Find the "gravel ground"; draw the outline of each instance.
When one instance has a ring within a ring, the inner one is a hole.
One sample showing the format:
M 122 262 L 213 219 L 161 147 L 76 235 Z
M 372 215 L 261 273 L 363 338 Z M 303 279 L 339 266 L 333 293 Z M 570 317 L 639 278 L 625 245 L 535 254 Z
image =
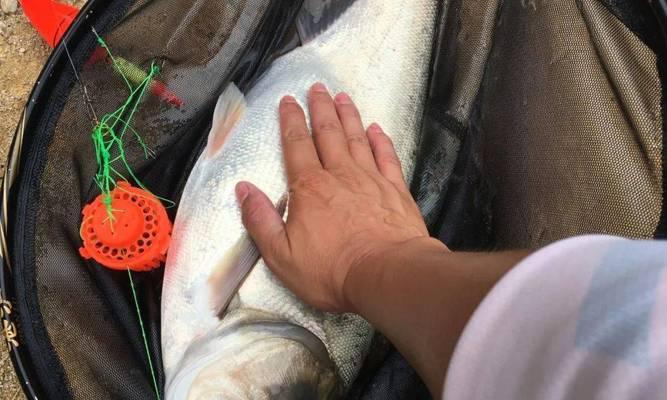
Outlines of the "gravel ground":
M 4 174 L 7 152 L 23 107 L 29 93 L 42 67 L 50 52 L 49 48 L 37 34 L 20 10 L 16 13 L 0 15 L 0 174 Z M 23 397 L 10 360 L 4 340 L 2 340 L 0 355 L 0 399 L 18 399 Z
M 51 50 L 37 34 L 21 12 L 0 16 L 0 116 L 0 161 L 0 172 L 4 173 L 4 167 L 8 148 L 26 99 L 45 61 Z
M 50 53 L 50 49 L 32 27 L 19 8 L 15 13 L 5 13 L 0 10 L 0 174 L 4 174 L 5 163 L 9 146 L 21 112 L 33 85 L 47 58 Z M 0 346 L 0 399 L 6 399 L 10 400 L 22 398 L 22 393 L 14 372 L 4 341 Z M 69 1 L 81 6 L 85 1 Z M 12 2 L 3 0 L 2 5 Z

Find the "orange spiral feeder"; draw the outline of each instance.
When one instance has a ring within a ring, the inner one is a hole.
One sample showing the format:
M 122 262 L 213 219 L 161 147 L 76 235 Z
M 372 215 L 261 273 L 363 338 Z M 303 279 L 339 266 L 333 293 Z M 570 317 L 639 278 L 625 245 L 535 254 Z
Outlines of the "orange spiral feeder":
M 82 212 L 83 218 L 80 233 L 84 245 L 78 250 L 84 259 L 93 259 L 102 265 L 111 269 L 119 270 L 148 271 L 158 267 L 165 259 L 170 240 L 172 226 L 164 207 L 156 197 L 147 191 L 134 187 L 126 182 L 119 182 L 116 188 L 110 192 L 111 200 L 111 216 L 104 202 L 104 196 L 100 195 L 91 203 L 85 206 Z

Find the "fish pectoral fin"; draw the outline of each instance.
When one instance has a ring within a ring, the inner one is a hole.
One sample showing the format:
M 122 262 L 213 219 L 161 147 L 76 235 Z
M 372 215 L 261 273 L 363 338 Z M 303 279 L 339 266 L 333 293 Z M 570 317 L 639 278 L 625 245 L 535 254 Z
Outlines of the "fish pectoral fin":
M 212 126 L 208 137 L 208 141 L 206 151 L 206 156 L 210 158 L 214 157 L 223 147 L 228 135 L 241 118 L 246 110 L 246 102 L 243 93 L 237 88 L 235 84 L 230 83 L 218 99 L 213 116 Z
M 211 308 L 215 315 L 221 319 L 229 303 L 238 290 L 241 284 L 249 272 L 259 259 L 259 253 L 252 239 L 245 233 L 230 250 L 226 254 L 210 276 L 208 282 L 210 293 Z
M 296 24 L 298 32 L 301 42 L 305 44 L 323 32 L 337 20 L 339 16 L 345 12 L 356 0 L 304 0 L 303 5 L 297 17 Z
M 222 318 L 231 300 L 238 290 L 246 277 L 250 271 L 260 258 L 259 251 L 249 235 L 245 233 L 239 239 L 227 252 L 209 277 L 208 281 L 212 311 L 220 318 Z M 287 192 L 281 196 L 276 205 L 276 208 L 280 215 L 284 218 L 288 202 L 288 194 Z

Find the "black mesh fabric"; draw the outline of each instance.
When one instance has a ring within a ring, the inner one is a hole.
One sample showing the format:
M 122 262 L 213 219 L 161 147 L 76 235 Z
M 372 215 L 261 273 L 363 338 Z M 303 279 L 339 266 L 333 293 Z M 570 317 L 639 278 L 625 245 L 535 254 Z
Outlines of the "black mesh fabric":
M 570 1 L 545 4 L 536 1 L 504 2 L 493 0 L 478 2 L 452 0 L 449 9 L 439 62 L 439 73 L 434 76 L 417 171 L 413 187 L 432 232 L 456 250 L 498 247 L 538 247 L 571 235 L 599 232 L 647 239 L 664 230 L 659 223 L 664 202 L 662 164 L 663 117 L 660 69 L 666 68 L 659 61 L 665 45 L 650 7 L 626 1 Z
M 431 75 L 413 191 L 432 233 L 455 250 L 537 246 L 574 233 L 597 232 L 639 237 L 665 234 L 664 199 L 664 128 L 665 42 L 654 34 L 655 18 L 648 9 L 629 1 L 568 0 L 563 2 L 442 0 Z M 146 161 L 135 142 L 129 144 L 129 161 L 152 192 L 176 202 L 207 134 L 214 102 L 228 82 L 233 81 L 245 92 L 276 57 L 299 44 L 293 25 L 301 1 L 253 0 L 92 0 L 54 54 L 27 108 L 28 121 L 16 184 L 12 187 L 9 210 L 9 255 L 13 266 L 11 298 L 16 307 L 21 356 L 29 372 L 24 376 L 43 398 L 104 398 L 147 399 L 154 395 L 126 273 L 111 272 L 78 256 L 81 208 L 98 194 L 92 180 L 95 169 L 90 133 L 92 126 L 83 91 L 64 52 L 65 44 L 98 115 L 115 109 L 128 94 L 123 82 L 107 63 L 87 63 L 97 46 L 91 25 L 104 36 L 112 51 L 145 69 L 155 60 L 162 70 L 159 79 L 184 101 L 179 109 L 151 95 L 144 98 L 134 124 L 156 156 Z M 428 399 L 428 391 L 402 357 L 379 337 L 360 377 L 349 393 L 350 399 Z M 160 388 L 163 384 L 160 353 L 160 310 L 161 270 L 134 275 Z
M 662 206 L 662 146 L 661 93 L 655 53 L 619 20 L 598 0 L 583 0 L 544 4 L 503 3 L 481 96 L 479 125 L 482 133 L 483 155 L 494 194 L 493 204 L 494 230 L 501 247 L 539 247 L 565 237 L 588 233 L 605 233 L 640 238 L 652 238 L 658 224 Z
M 454 249 L 484 249 L 492 246 L 491 229 L 491 193 L 484 173 L 480 150 L 480 136 L 477 123 L 479 114 L 475 107 L 493 40 L 500 1 L 473 2 L 462 0 L 449 1 L 442 14 L 434 58 L 434 71 L 422 129 L 422 137 L 412 190 L 432 234 Z
M 91 262 L 84 262 L 78 254 L 81 208 L 98 194 L 92 180 L 96 168 L 90 136 L 92 126 L 80 84 L 76 82 L 70 67 L 54 78 L 47 109 L 41 111 L 21 174 L 14 228 L 16 235 L 30 239 L 14 241 L 13 260 L 17 271 L 15 278 L 21 318 L 19 330 L 32 360 L 38 385 L 49 398 L 150 398 L 153 394 L 147 362 L 126 273 L 113 272 Z M 150 96 L 146 97 L 135 117 L 135 128 L 157 156 L 147 161 L 139 151 L 128 151 L 128 160 L 141 180 L 157 195 L 177 201 L 190 169 L 204 140 L 216 98 L 227 83 L 234 80 L 244 91 L 276 55 L 292 44 L 290 27 L 300 5 L 296 2 L 259 0 L 237 1 L 173 1 L 114 2 L 94 25 L 114 52 L 145 69 L 155 60 L 162 70 L 159 79 L 183 100 L 183 107 L 176 108 Z M 98 116 L 116 108 L 128 94 L 123 82 L 107 63 L 85 64 L 97 44 L 88 28 L 84 39 L 66 44 Z M 160 387 L 164 384 L 161 369 L 159 316 L 160 310 L 161 270 L 134 276 Z M 175 208 L 168 211 L 173 220 Z

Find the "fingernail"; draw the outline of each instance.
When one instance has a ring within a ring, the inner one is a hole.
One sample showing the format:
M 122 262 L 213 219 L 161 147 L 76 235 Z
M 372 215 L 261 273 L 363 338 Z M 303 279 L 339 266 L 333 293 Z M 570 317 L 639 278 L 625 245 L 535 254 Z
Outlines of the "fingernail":
M 347 93 L 343 92 L 341 92 L 335 96 L 335 102 L 339 104 L 351 104 L 352 102 L 351 98 L 350 97 Z
M 326 87 L 323 83 L 319 82 L 316 82 L 311 88 L 312 91 L 317 92 L 324 92 L 326 93 L 328 91 Z
M 242 205 L 249 193 L 249 188 L 247 184 L 243 182 L 241 182 L 236 185 L 235 190 L 238 203 Z
M 369 132 L 379 133 L 383 133 L 383 131 L 379 124 L 378 124 L 374 122 L 369 127 Z
M 286 103 L 284 104 L 292 103 L 296 103 L 296 99 L 292 96 L 290 95 L 286 95 L 281 99 L 281 103 Z

